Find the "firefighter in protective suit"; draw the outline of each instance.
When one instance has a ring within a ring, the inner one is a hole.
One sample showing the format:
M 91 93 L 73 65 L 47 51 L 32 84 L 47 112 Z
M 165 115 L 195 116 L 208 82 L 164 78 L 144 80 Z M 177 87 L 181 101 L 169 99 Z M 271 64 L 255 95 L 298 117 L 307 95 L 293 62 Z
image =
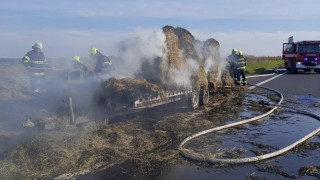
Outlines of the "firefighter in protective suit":
M 108 73 L 111 69 L 112 61 L 106 56 L 101 53 L 97 48 L 93 47 L 89 49 L 89 53 L 90 57 L 96 60 L 96 65 L 94 71 L 94 72 L 99 73 Z
M 71 68 L 72 69 L 68 69 L 66 73 L 66 79 L 69 81 L 80 81 L 84 80 L 85 77 L 86 79 L 87 74 L 87 70 L 88 70 L 85 64 L 80 60 L 80 56 L 74 56 L 72 61 Z
M 43 51 L 42 53 L 43 46 L 41 42 L 37 42 L 32 46 L 32 50 L 28 52 L 27 52 L 24 57 L 23 55 L 22 62 L 26 68 L 29 72 L 29 75 L 31 87 L 34 93 L 38 93 L 46 91 L 45 90 L 44 82 L 46 77 L 45 70 L 48 64 L 45 57 Z
M 246 76 L 245 72 L 246 64 L 246 60 L 243 55 L 242 51 L 238 51 L 237 54 L 236 70 L 237 74 L 237 83 L 235 84 L 240 85 L 242 83 L 244 85 L 246 85 Z M 242 82 L 241 80 L 242 78 Z
M 73 64 L 72 65 L 74 69 L 79 69 L 83 71 L 84 72 L 88 71 L 87 70 L 87 68 L 85 64 L 82 64 L 84 63 L 80 60 L 80 56 L 74 56 L 73 60 Z
M 237 73 L 235 72 L 237 72 L 236 69 L 236 63 L 238 58 L 237 53 L 237 51 L 234 47 L 231 52 L 231 56 L 230 54 L 227 58 L 227 61 L 229 65 L 229 72 L 230 74 L 233 78 L 234 83 L 236 84 Z

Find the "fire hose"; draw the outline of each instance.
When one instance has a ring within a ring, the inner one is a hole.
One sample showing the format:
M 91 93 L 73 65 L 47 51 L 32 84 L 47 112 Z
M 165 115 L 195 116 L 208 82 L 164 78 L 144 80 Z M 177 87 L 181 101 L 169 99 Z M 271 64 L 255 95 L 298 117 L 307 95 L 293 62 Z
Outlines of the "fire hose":
M 279 107 L 284 107 L 299 113 L 310 116 L 316 119 L 320 120 L 320 116 L 316 114 L 306 111 L 297 109 L 289 106 L 281 105 L 283 99 L 283 95 L 279 91 L 266 87 L 255 85 L 250 84 L 250 85 L 275 92 L 280 98 L 279 103 L 275 104 L 264 101 L 260 101 L 259 104 L 269 106 L 273 106 L 273 108 L 264 114 L 259 116 L 248 119 L 243 120 L 239 122 L 232 123 L 225 125 L 213 128 L 196 133 L 184 139 L 180 144 L 178 148 L 182 156 L 186 157 L 185 158 L 197 161 L 211 163 L 220 163 L 233 164 L 246 163 L 264 160 L 270 158 L 275 157 L 288 151 L 312 137 L 319 133 L 320 133 L 320 127 L 313 131 L 297 141 L 283 148 L 273 152 L 258 156 L 242 158 L 234 159 L 220 159 L 209 155 L 201 154 L 197 153 L 197 154 L 193 153 L 189 150 L 183 147 L 186 143 L 200 136 L 210 133 L 233 127 L 252 122 L 260 119 L 267 116 L 273 112 Z

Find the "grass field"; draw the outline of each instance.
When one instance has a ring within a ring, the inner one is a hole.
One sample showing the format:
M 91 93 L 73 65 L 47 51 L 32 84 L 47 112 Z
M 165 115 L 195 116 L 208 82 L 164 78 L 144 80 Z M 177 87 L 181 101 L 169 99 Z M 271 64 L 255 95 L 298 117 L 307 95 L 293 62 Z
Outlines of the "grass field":
M 270 58 L 266 57 L 266 58 L 253 59 L 247 58 L 247 63 L 246 72 L 250 74 L 254 74 L 259 73 L 263 71 L 272 70 L 276 68 L 283 67 L 283 60 L 279 58 L 279 59 Z

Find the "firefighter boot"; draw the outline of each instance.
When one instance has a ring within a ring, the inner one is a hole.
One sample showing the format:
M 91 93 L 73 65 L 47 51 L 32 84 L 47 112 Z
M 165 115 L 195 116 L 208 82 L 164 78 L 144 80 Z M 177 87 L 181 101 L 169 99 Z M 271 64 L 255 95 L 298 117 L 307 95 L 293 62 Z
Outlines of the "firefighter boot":
M 248 83 L 245 81 L 244 80 L 242 84 L 245 85 Z

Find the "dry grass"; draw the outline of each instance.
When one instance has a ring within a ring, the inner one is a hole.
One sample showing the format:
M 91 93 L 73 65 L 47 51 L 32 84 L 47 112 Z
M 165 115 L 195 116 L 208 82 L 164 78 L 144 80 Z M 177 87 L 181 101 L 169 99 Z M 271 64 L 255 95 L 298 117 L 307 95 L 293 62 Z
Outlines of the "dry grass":
M 78 172 L 110 167 L 116 164 L 122 163 L 126 161 L 130 161 L 135 163 L 143 169 L 147 169 L 153 166 L 152 162 L 167 162 L 174 161 L 178 156 L 177 151 L 159 151 L 164 147 L 168 148 L 171 144 L 172 138 L 166 131 L 157 130 L 149 131 L 143 129 L 133 122 L 126 122 L 107 126 L 103 125 L 96 126 L 95 130 L 88 134 L 81 134 L 74 130 L 45 133 L 40 135 L 33 139 L 25 143 L 18 145 L 9 151 L 6 159 L 0 162 L 2 165 L 0 169 L 0 177 L 5 178 L 10 178 L 19 175 L 25 178 L 51 178 L 67 172 Z
M 183 163 L 184 159 L 179 154 L 175 146 L 177 142 L 194 132 L 214 126 L 214 122 L 186 113 L 178 113 L 158 121 L 150 129 L 150 126 L 145 127 L 144 123 L 141 123 L 139 118 L 134 120 L 115 123 L 106 125 L 93 123 L 89 124 L 90 128 L 84 132 L 84 129 L 78 129 L 71 127 L 60 130 L 42 133 L 33 139 L 18 145 L 7 151 L 6 158 L 1 161 L 0 178 L 8 179 L 12 178 L 29 179 L 50 179 L 69 172 L 89 172 L 116 167 L 128 163 L 133 164 L 142 173 L 146 173 L 162 164 Z
M 22 100 L 28 100 L 32 97 L 26 95 L 26 93 L 29 89 L 29 78 L 28 73 L 25 69 L 23 65 L 19 64 L 15 64 L 5 65 L 4 64 L 0 66 L 1 75 L 0 92 L 0 101 L 6 101 L 15 99 Z
M 302 175 L 307 175 L 315 177 L 320 178 L 320 166 L 305 166 L 307 167 L 303 167 L 299 169 L 299 174 Z

